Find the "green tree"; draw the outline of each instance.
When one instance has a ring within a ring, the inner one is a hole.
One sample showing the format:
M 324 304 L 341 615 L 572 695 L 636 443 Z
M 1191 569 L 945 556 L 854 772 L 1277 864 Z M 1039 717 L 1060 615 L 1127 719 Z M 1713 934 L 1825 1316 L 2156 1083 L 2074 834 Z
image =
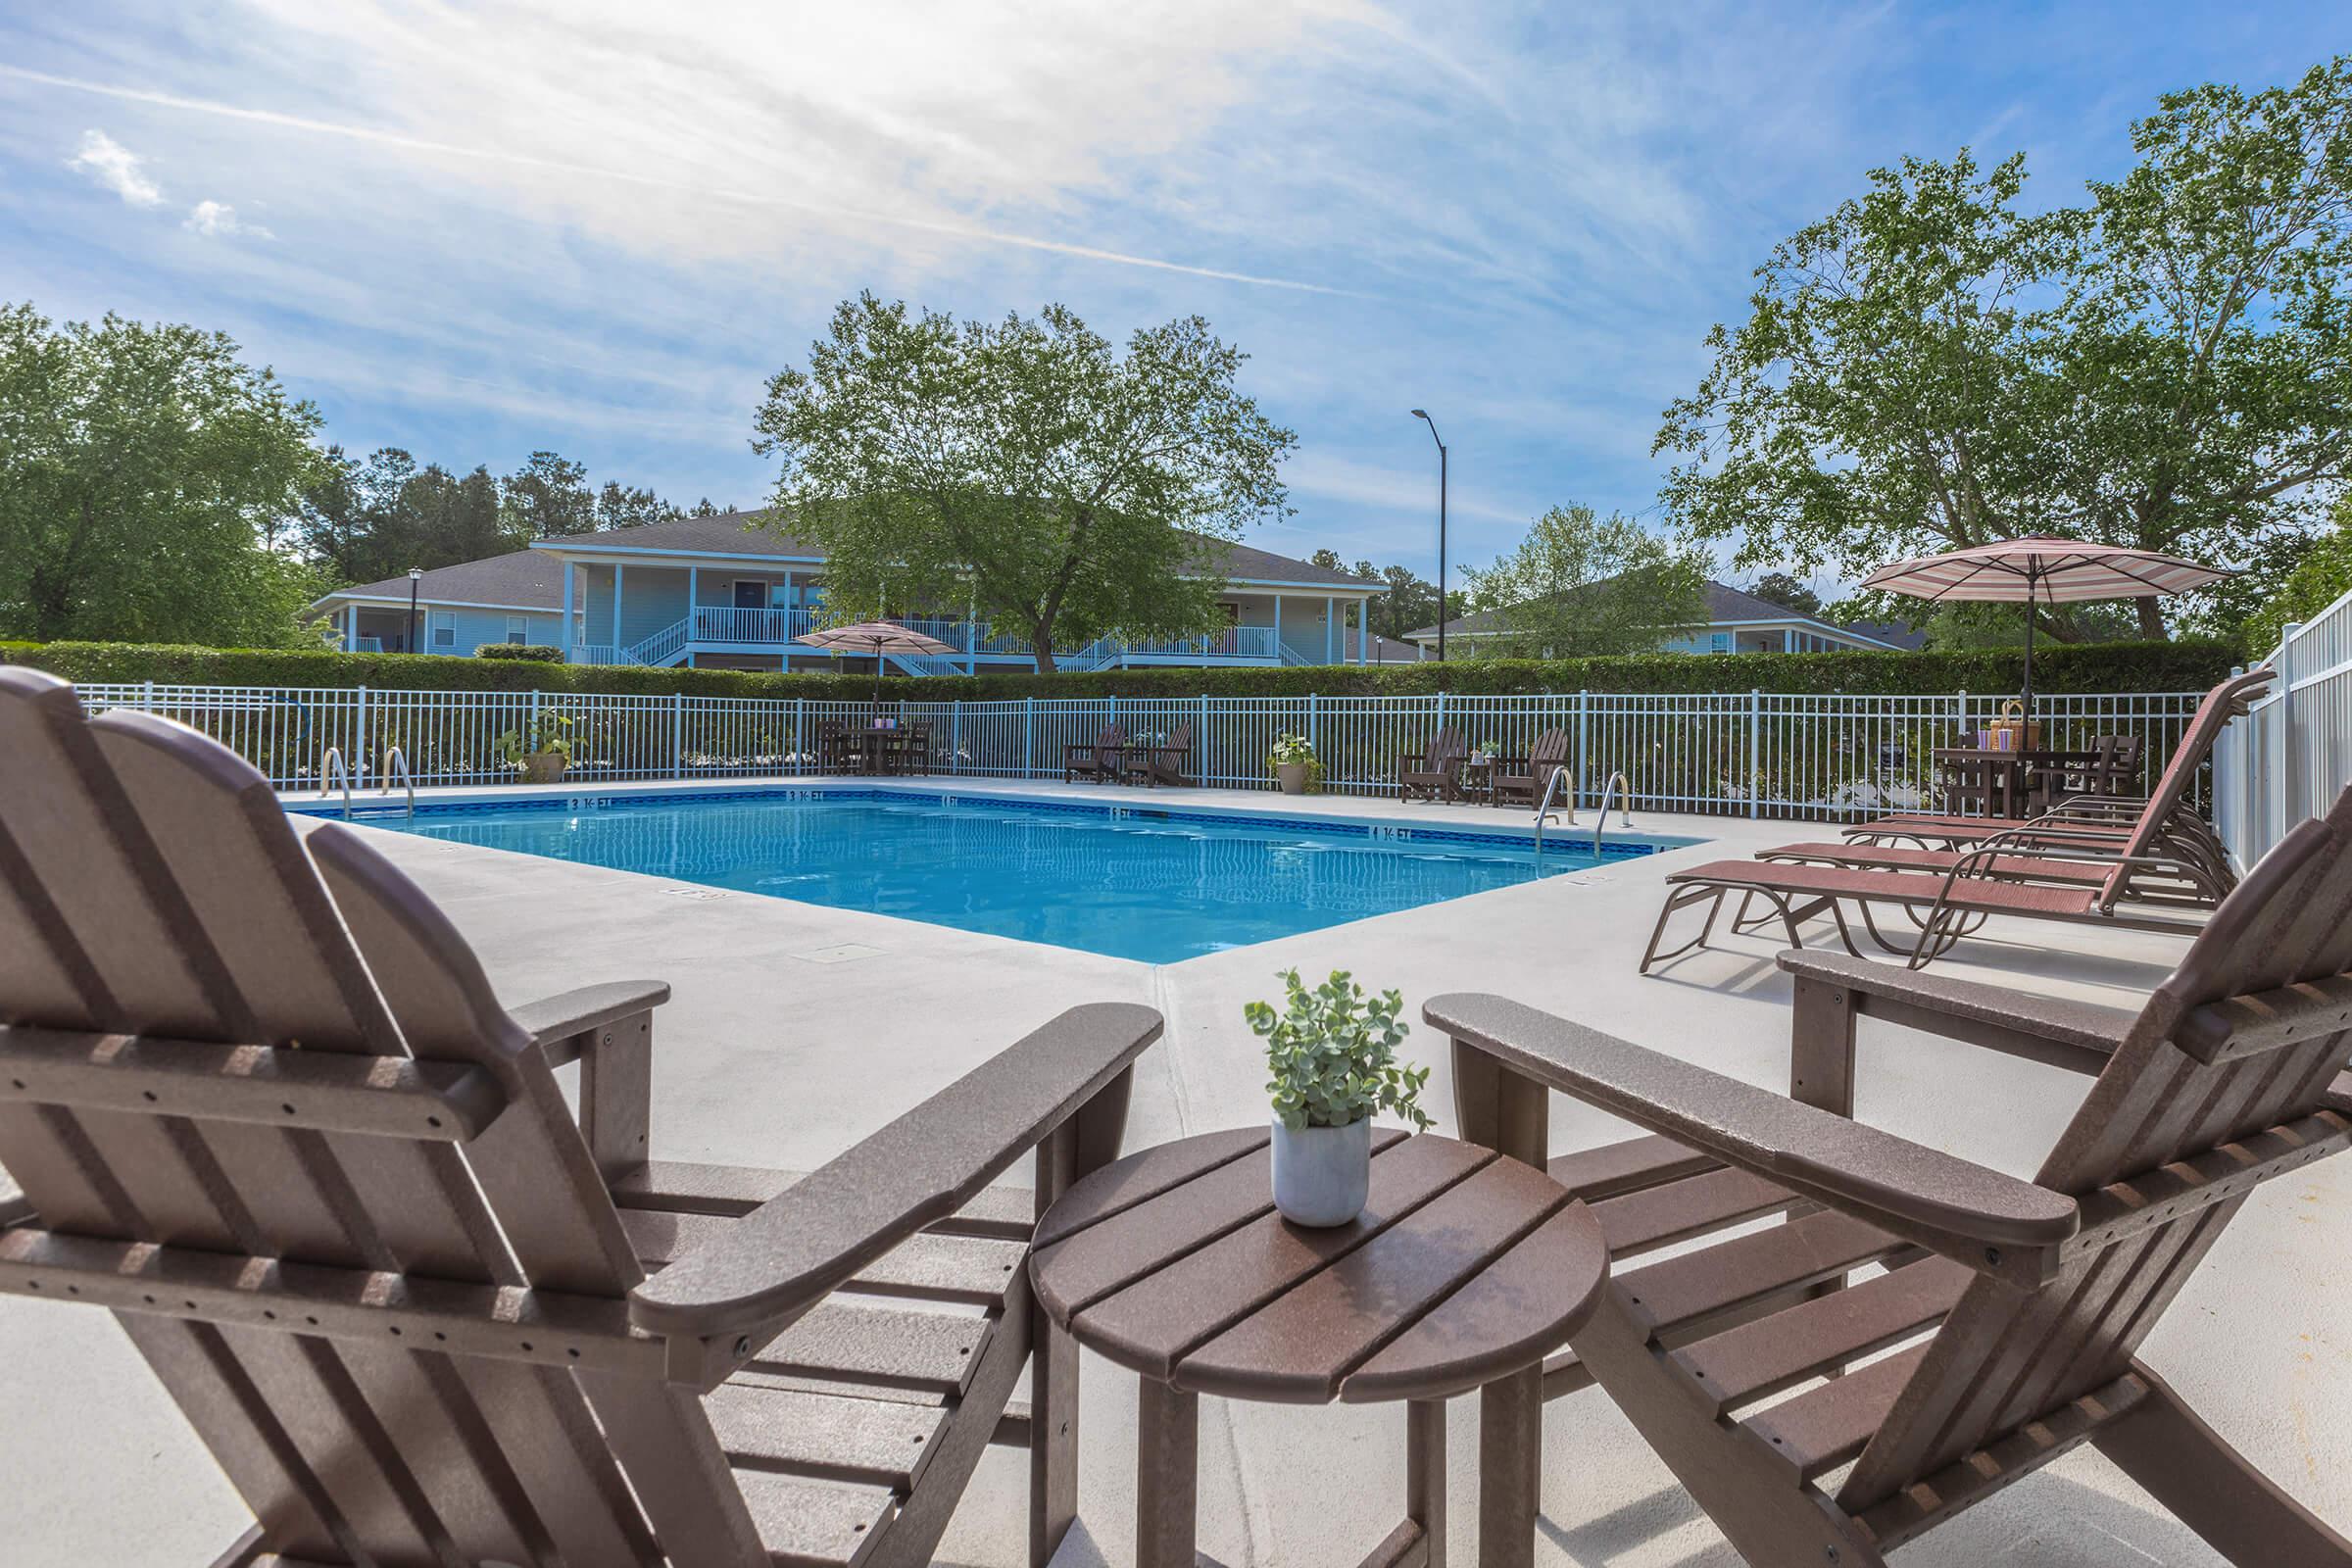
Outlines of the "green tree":
M 2306 622 L 2352 590 L 2352 495 L 2336 502 L 2332 528 L 2317 538 L 2275 594 L 2243 622 L 2241 644 L 2250 659 L 2267 659 L 2278 646 L 2288 622 Z
M 293 647 L 307 640 L 296 616 L 322 586 L 301 563 L 269 547 L 297 514 L 303 491 L 319 473 L 320 455 L 311 442 L 321 421 L 312 405 L 289 398 L 268 370 L 243 364 L 231 339 L 184 325 L 141 323 L 109 315 L 100 322 L 54 325 L 26 305 L 0 306 L 0 636 Z
M 1703 623 L 1708 563 L 1703 553 L 1676 546 L 1617 514 L 1601 519 L 1589 506 L 1554 507 L 1538 518 L 1519 547 L 1488 568 L 1467 570 L 1465 594 L 1472 606 L 1497 613 L 1503 626 L 1499 634 L 1475 638 L 1470 647 L 1482 657 L 1577 658 L 1638 653 L 1656 647 L 1661 629 Z
M 1371 625 L 1375 634 L 1396 640 L 1404 640 L 1409 632 L 1434 625 L 1438 612 L 1437 588 L 1404 565 L 1375 567 L 1369 560 L 1354 563 L 1353 574 L 1385 583 L 1385 590 L 1371 601 Z
M 994 627 L 1030 639 L 1039 670 L 1054 668 L 1054 653 L 1106 634 L 1174 635 L 1212 630 L 1220 621 L 1209 538 L 1237 539 L 1249 519 L 1288 512 L 1276 466 L 1296 440 L 1236 388 L 1243 358 L 1196 317 L 1134 332 L 1122 355 L 1063 306 L 1048 306 L 1038 318 L 964 323 L 867 295 L 842 303 L 806 368 L 774 376 L 757 418 L 756 450 L 783 461 L 773 497 L 780 520 L 826 551 L 828 610 L 847 617 L 971 603 Z
M 2230 563 L 2261 555 L 2278 535 L 2307 532 L 2352 459 L 2352 431 L 2340 412 L 2352 399 L 2352 56 L 2314 69 L 2292 87 L 2251 93 L 2214 84 L 2169 95 L 2132 132 L 2139 163 L 2120 182 L 2091 185 L 2085 205 L 2025 212 L 2022 156 L 1982 172 L 1970 155 L 1873 172 L 1868 192 L 1783 243 L 1760 270 L 1747 322 L 1709 334 L 1714 363 L 1695 393 L 1669 406 L 1655 448 L 1674 457 L 1662 499 L 1696 541 L 1740 540 L 1740 565 L 1781 561 L 1856 575 L 1888 559 L 2047 531 Z M 2136 610 L 2142 635 L 2164 635 L 2163 610 L 2151 598 Z M 2082 638 L 2090 626 L 2061 612 L 2047 621 L 2053 637 Z
M 598 530 L 596 497 L 587 484 L 585 466 L 544 449 L 531 453 L 524 465 L 501 482 L 501 502 L 510 534 L 524 541 L 582 535 Z
M 1822 618 L 1824 606 L 1819 594 L 1807 583 L 1788 571 L 1776 569 L 1762 573 L 1749 584 L 1746 590 L 1752 596 L 1806 616 Z
M 598 494 L 595 513 L 597 528 L 605 530 L 641 526 L 651 523 L 671 520 L 684 515 L 679 509 L 656 495 L 651 489 L 626 487 L 609 480 Z

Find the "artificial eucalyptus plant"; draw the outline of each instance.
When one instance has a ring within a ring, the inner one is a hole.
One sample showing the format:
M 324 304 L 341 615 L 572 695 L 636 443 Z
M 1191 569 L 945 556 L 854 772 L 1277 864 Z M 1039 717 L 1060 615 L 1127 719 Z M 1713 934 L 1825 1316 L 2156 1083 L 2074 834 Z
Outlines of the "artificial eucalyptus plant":
M 1245 1014 L 1253 1032 L 1264 1039 L 1271 1077 L 1268 1088 L 1274 1112 L 1287 1128 L 1343 1127 L 1384 1109 L 1425 1131 L 1432 1123 L 1416 1102 L 1430 1070 L 1398 1061 L 1395 1052 L 1409 1028 L 1400 1019 L 1403 999 L 1396 989 L 1372 997 L 1345 971 L 1334 971 L 1322 985 L 1308 989 L 1295 968 L 1279 973 L 1288 993 L 1282 1013 L 1260 1000 L 1245 1004 Z

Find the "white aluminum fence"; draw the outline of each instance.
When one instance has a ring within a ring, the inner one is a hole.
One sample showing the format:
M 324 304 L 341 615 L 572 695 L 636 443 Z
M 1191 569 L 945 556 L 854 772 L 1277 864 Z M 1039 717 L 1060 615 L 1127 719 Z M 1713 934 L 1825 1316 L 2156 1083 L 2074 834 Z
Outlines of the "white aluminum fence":
M 903 725 L 927 725 L 932 771 L 941 775 L 1057 779 L 1069 746 L 1089 746 L 1114 720 L 1134 738 L 1161 737 L 1189 724 L 1196 746 L 1187 771 L 1212 787 L 1267 788 L 1266 753 L 1279 733 L 1304 734 L 1324 763 L 1326 789 L 1354 796 L 1394 793 L 1400 758 L 1417 755 L 1440 725 L 1455 725 L 1475 746 L 1524 756 L 1544 728 L 1565 730 L 1581 804 L 1596 799 L 1612 773 L 1624 772 L 1637 808 L 1829 820 L 1934 803 L 1933 748 L 1967 742 L 1997 713 L 2001 699 L 1959 694 L 1920 697 L 1768 694 L 1640 695 L 1579 692 L 1524 696 L 1028 699 L 884 704 Z M 872 710 L 866 703 L 692 697 L 190 686 L 150 683 L 80 686 L 88 707 L 134 706 L 189 723 L 238 751 L 284 790 L 318 789 L 329 748 L 344 756 L 360 790 L 382 787 L 380 759 L 397 744 L 418 787 L 505 782 L 515 776 L 507 749 L 552 711 L 570 721 L 574 782 L 782 776 L 818 772 L 817 728 L 828 720 L 862 722 Z M 2093 734 L 2139 733 L 2150 769 L 2160 767 L 2179 739 L 2197 693 L 2041 697 L 2038 714 L 2046 746 L 2082 748 Z
M 2264 662 L 2278 674 L 2268 693 L 2225 732 L 2215 758 L 2215 819 L 2227 846 L 2241 865 L 2250 865 L 2300 820 L 2326 813 L 2352 778 L 2352 594 L 2346 594 L 2305 623 L 2288 623 L 2278 647 Z

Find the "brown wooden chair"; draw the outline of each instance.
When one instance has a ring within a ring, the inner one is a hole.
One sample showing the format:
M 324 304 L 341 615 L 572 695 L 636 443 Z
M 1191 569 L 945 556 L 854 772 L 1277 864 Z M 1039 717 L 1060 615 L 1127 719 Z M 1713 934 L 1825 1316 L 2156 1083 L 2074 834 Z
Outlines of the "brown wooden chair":
M 1492 776 L 1492 801 L 1494 805 L 1520 804 L 1532 806 L 1541 801 L 1551 775 L 1566 767 L 1571 740 L 1565 730 L 1551 727 L 1539 734 L 1527 758 L 1497 758 Z
M 2084 1442 L 2094 1445 L 2230 1562 L 2249 1568 L 2348 1568 L 2352 1544 L 2263 1477 L 2137 1356 L 2167 1308 L 2257 1186 L 2352 1144 L 2352 790 L 2324 822 L 2304 822 L 2251 871 L 2137 1012 L 2061 1003 L 1840 957 L 1782 955 L 1796 976 L 1790 1099 L 1491 996 L 1440 996 L 1425 1016 L 1453 1037 L 1464 1118 L 1542 1157 L 1547 1090 L 1556 1089 L 1634 1123 L 1649 1136 L 1548 1162 L 1553 1175 L 1592 1202 L 1618 1258 L 1674 1243 L 1701 1245 L 1642 1267 L 1617 1269 L 1596 1315 L 1543 1374 L 1547 1396 L 1600 1384 L 1749 1563 L 1765 1568 L 1874 1568 L 1892 1549 Z M 2092 1076 L 2090 1091 L 2031 1183 L 1850 1121 L 1858 1018 L 1877 1018 Z M 1796 1216 L 1758 1231 L 1745 1222 L 1778 1212 Z M 2225 1320 L 2197 1332 L 2259 1332 Z
M 1403 758 L 1399 764 L 1399 799 L 1407 800 L 1417 798 L 1454 803 L 1462 798 L 1461 771 L 1469 751 L 1459 730 L 1448 724 L 1438 729 L 1421 759 Z
M 1075 782 L 1082 778 L 1100 783 L 1120 777 L 1124 763 L 1126 733 L 1123 724 L 1113 723 L 1104 727 L 1094 744 L 1072 743 L 1065 746 L 1064 782 Z
M 24 1195 L 0 1238 L 0 1291 L 111 1309 L 254 1510 L 256 1524 L 221 1565 L 924 1563 L 989 1443 L 1029 1446 L 1031 1558 L 1043 1564 L 1075 1516 L 1075 1348 L 1032 1306 L 1024 1256 L 1038 1205 L 1117 1149 L 1132 1062 L 1160 1023 L 1132 1004 L 1073 1008 L 812 1174 L 652 1163 L 646 1144 L 655 984 L 607 984 L 510 1011 L 442 913 L 357 833 L 330 822 L 299 838 L 262 776 L 228 751 L 165 719 L 120 710 L 90 721 L 63 682 L 14 668 L 0 676 L 0 1153 Z M 1038 1151 L 1036 1198 L 988 1186 L 1030 1147 Z M 582 1062 L 581 1121 L 568 1113 L 553 1068 Z M 1032 1411 L 1007 1408 L 1023 1365 L 1035 1364 Z
M 1194 729 L 1190 723 L 1176 725 L 1162 740 L 1149 744 L 1130 745 L 1124 752 L 1125 780 L 1130 783 L 1140 782 L 1154 787 L 1162 783 L 1181 787 L 1191 783 L 1184 770 L 1194 748 Z

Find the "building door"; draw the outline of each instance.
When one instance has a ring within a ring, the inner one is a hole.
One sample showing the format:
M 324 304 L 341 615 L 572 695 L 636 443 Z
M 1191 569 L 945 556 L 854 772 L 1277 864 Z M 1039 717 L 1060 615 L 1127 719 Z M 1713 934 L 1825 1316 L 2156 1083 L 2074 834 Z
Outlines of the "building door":
M 737 579 L 732 584 L 733 607 L 739 609 L 756 610 L 768 608 L 768 590 L 765 581 Z

